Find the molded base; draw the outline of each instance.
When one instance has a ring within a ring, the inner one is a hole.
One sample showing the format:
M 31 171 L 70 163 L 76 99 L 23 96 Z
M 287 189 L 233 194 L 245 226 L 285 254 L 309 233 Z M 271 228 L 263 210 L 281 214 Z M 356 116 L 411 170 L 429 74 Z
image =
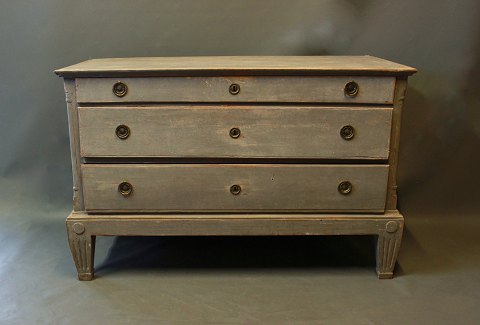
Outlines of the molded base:
M 144 214 L 123 214 L 114 215 L 108 214 L 89 214 L 82 212 L 72 212 L 68 217 L 66 222 L 69 242 L 80 280 L 86 281 L 94 279 L 94 259 L 95 237 L 99 235 L 106 236 L 241 236 L 306 235 L 377 235 L 376 252 L 377 275 L 379 279 L 388 279 L 393 277 L 393 273 L 403 234 L 404 219 L 398 210 L 384 212 L 386 214 Z

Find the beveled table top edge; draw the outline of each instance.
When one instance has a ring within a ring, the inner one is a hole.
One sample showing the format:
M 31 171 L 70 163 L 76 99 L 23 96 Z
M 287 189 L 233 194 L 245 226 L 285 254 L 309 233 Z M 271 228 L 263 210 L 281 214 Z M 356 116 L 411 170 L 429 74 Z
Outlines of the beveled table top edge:
M 415 68 L 371 56 L 198 56 L 194 57 L 147 57 L 125 58 L 110 58 L 92 59 L 60 69 L 54 71 L 57 75 L 68 78 L 83 77 L 105 77 L 128 76 L 132 77 L 165 76 L 296 76 L 347 75 L 372 75 L 393 76 L 410 75 L 416 72 Z

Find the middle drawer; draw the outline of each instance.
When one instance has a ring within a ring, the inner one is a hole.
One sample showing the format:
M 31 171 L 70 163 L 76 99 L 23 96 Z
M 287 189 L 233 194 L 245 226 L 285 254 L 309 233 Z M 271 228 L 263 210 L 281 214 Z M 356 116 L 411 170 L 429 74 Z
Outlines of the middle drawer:
M 172 105 L 153 107 L 79 107 L 79 125 L 81 156 L 86 157 L 165 157 L 196 158 L 209 157 L 232 158 L 306 158 L 329 159 L 388 159 L 392 113 L 392 107 L 350 107 L 264 106 L 196 106 Z

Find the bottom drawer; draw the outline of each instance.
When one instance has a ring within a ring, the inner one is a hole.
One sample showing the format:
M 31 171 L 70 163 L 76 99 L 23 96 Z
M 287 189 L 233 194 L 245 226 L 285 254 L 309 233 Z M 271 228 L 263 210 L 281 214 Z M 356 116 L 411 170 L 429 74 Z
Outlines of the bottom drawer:
M 277 211 L 330 212 L 384 212 L 388 172 L 388 165 L 319 165 L 263 164 L 86 164 L 82 168 L 85 207 L 88 212 L 168 212 L 260 211 L 271 212 Z

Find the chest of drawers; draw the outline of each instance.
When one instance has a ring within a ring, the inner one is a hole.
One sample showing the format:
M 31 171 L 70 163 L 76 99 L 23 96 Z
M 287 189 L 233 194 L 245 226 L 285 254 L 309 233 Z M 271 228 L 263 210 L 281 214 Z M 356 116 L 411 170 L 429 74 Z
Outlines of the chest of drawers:
M 401 111 L 408 78 L 416 69 L 370 56 L 344 57 L 185 57 L 102 59 L 90 60 L 55 71 L 64 78 L 68 113 L 73 172 L 73 211 L 67 218 L 68 239 L 80 280 L 91 280 L 94 275 L 95 236 L 231 235 L 377 235 L 377 273 L 380 278 L 392 278 L 402 236 L 404 219 L 397 209 L 396 179 Z

